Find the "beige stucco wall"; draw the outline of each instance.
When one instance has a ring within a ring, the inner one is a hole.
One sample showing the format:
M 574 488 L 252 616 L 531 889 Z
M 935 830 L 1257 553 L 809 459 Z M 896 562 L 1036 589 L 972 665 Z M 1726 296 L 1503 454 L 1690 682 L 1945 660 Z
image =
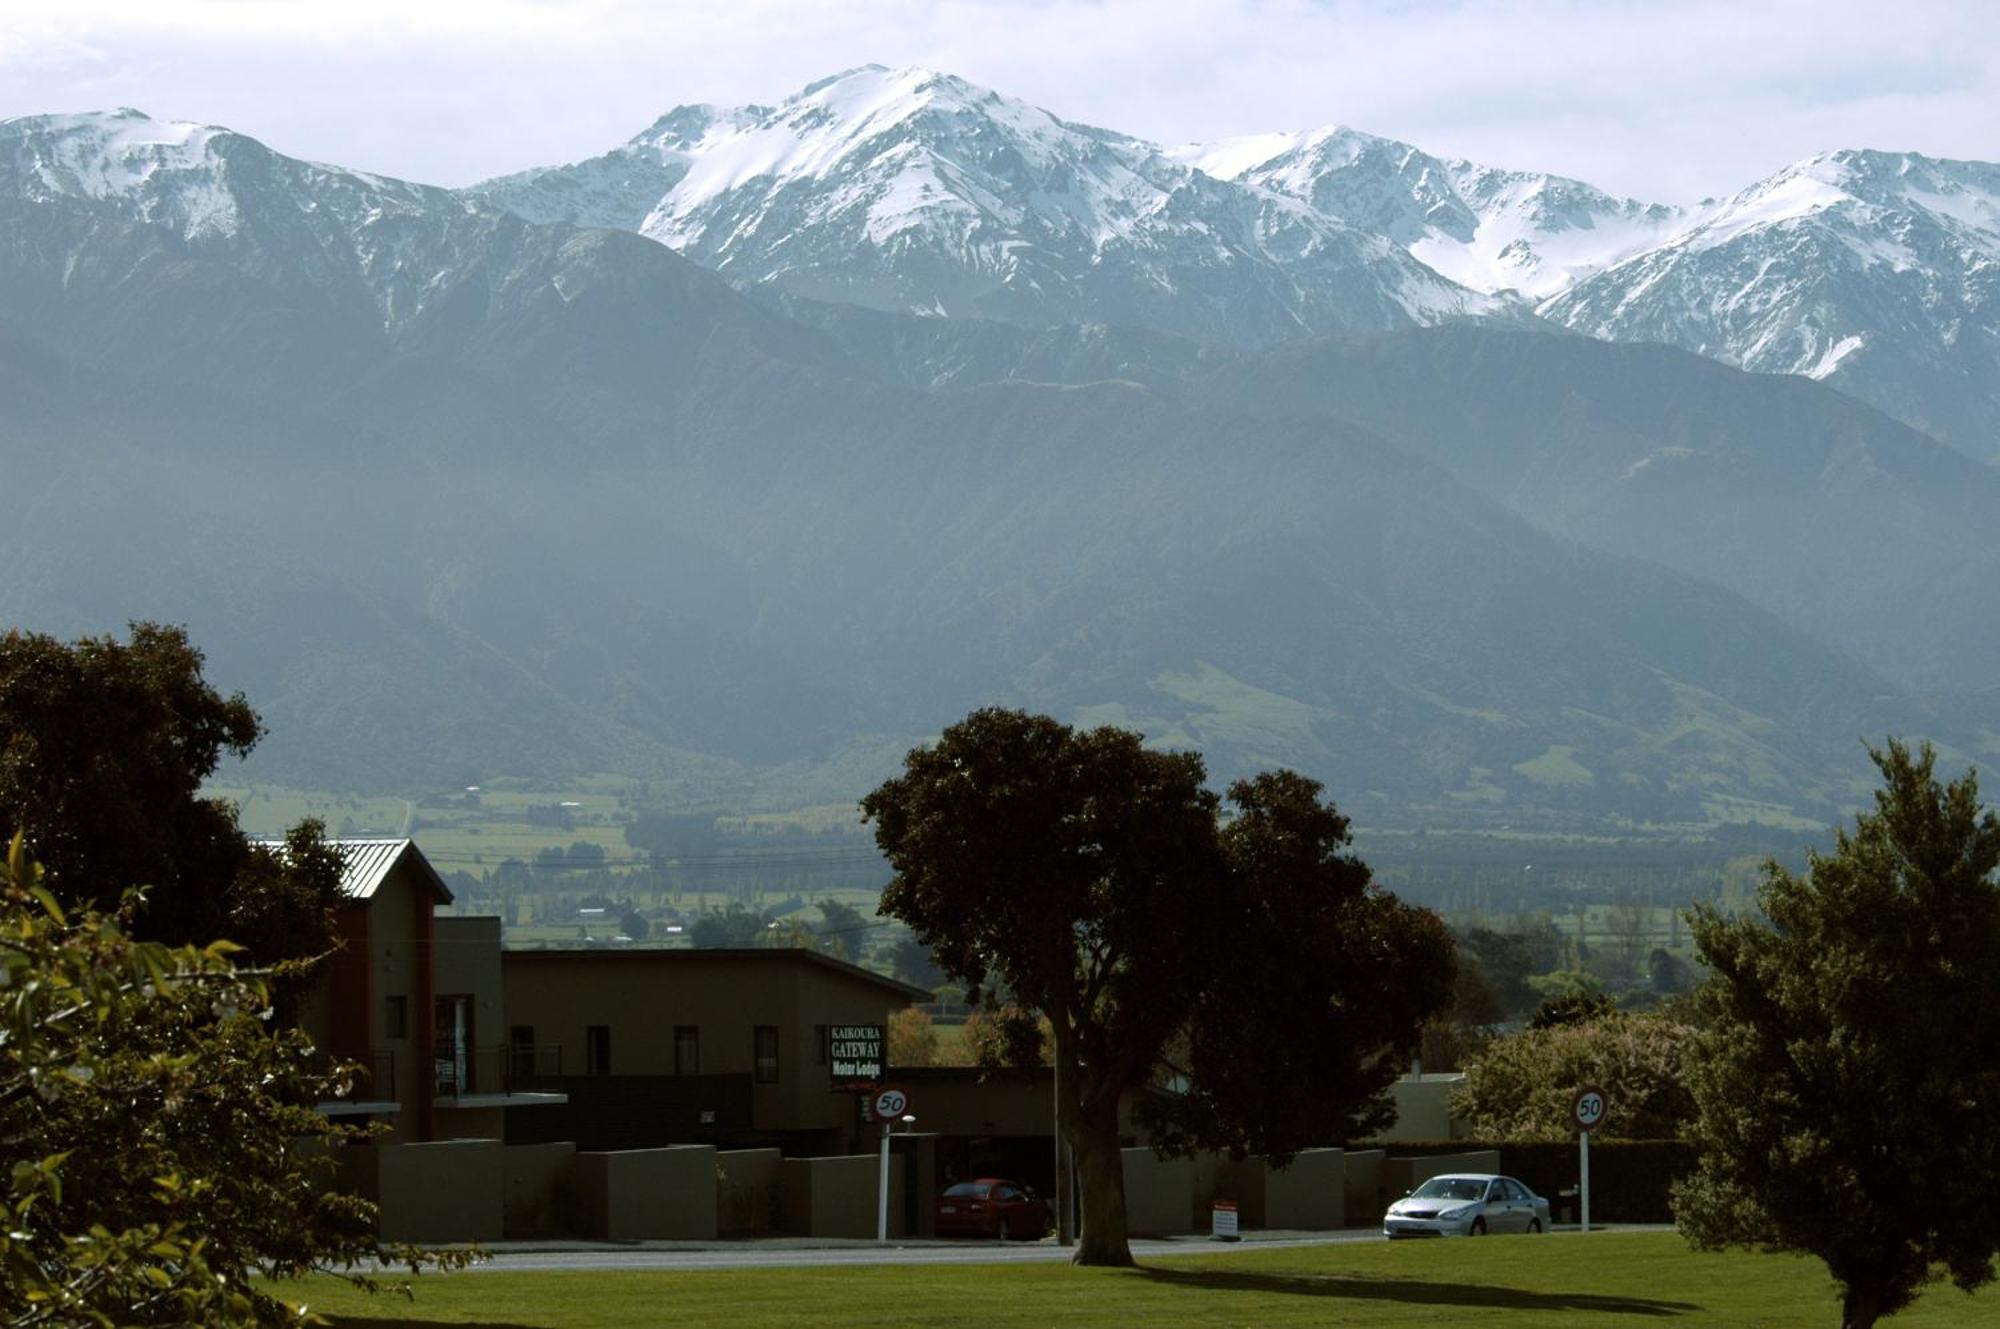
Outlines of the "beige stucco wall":
M 440 916 L 433 919 L 435 948 L 434 989 L 437 997 L 464 995 L 472 997 L 473 1093 L 497 1093 L 503 1089 L 503 1069 L 497 1049 L 509 1042 L 503 1000 L 501 919 L 493 916 Z M 470 1133 L 463 1121 L 451 1133 L 461 1135 Z M 441 1115 L 439 1125 L 441 1132 L 447 1127 Z M 440 1043 L 446 1031 L 439 1030 Z
M 779 1199 L 781 1152 L 773 1148 L 717 1152 L 716 1158 L 716 1203 L 718 1232 L 725 1236 L 747 1236 L 764 1235 L 776 1229 L 780 1218 Z
M 1262 1158 L 1252 1156 L 1236 1162 L 1222 1157 L 1217 1164 L 1215 1194 L 1238 1201 L 1240 1223 L 1246 1227 L 1319 1230 L 1341 1228 L 1345 1212 L 1346 1167 L 1344 1150 L 1328 1148 L 1304 1150 L 1284 1169 L 1271 1169 Z
M 1390 1128 L 1379 1133 L 1379 1138 L 1386 1140 L 1444 1140 L 1462 1138 L 1465 1132 L 1463 1123 L 1452 1117 L 1448 1105 L 1449 1095 L 1465 1081 L 1462 1073 L 1439 1073 L 1398 1079 L 1391 1084 L 1391 1092 L 1397 1114 L 1396 1120 Z
M 503 1189 L 506 1171 L 503 1146 L 496 1140 L 461 1140 L 457 1141 L 351 1146 L 343 1167 L 371 1184 L 359 1190 L 379 1204 L 378 1231 L 383 1240 L 428 1243 L 456 1243 L 497 1240 L 503 1235 Z
M 574 1180 L 575 1146 L 569 1142 L 505 1147 L 504 1156 L 503 1228 L 507 1236 L 537 1236 L 569 1231 L 576 1227 Z
M 781 1161 L 779 1191 L 782 1229 L 788 1232 L 813 1237 L 873 1238 L 876 1234 L 879 1185 L 879 1155 L 872 1154 L 786 1159 Z M 900 1198 L 903 1193 L 903 1159 L 892 1157 L 888 1209 L 888 1234 L 893 1237 L 907 1235 Z
M 1362 1226 L 1379 1224 L 1390 1198 L 1385 1181 L 1387 1154 L 1382 1150 L 1350 1150 L 1345 1152 L 1343 1160 L 1345 1217 L 1348 1224 Z
M 1493 1150 L 1475 1150 L 1461 1153 L 1388 1158 L 1384 1164 L 1383 1183 L 1388 1199 L 1398 1198 L 1427 1178 L 1454 1173 L 1497 1173 L 1500 1166 L 1500 1152 Z
M 1318 1230 L 1340 1228 L 1345 1222 L 1345 1151 L 1333 1148 L 1303 1150 L 1286 1168 L 1265 1171 L 1265 1225 L 1272 1228 Z
M 717 1234 L 716 1150 L 706 1145 L 675 1145 L 661 1148 L 611 1152 L 580 1152 L 575 1155 L 573 1177 L 584 1235 L 609 1240 L 712 1240 Z
M 1189 1158 L 1160 1159 L 1148 1148 L 1128 1148 L 1121 1151 L 1124 1177 L 1128 1230 L 1134 1233 L 1163 1233 L 1189 1231 L 1193 1225 L 1195 1166 Z
M 369 1047 L 393 1054 L 398 1112 L 384 1119 L 392 1129 L 383 1139 L 390 1144 L 420 1139 L 420 1095 L 430 1089 L 432 1068 L 420 1064 L 417 1036 L 428 1013 L 420 1010 L 419 958 L 415 932 L 415 912 L 419 890 L 428 901 L 429 889 L 412 880 L 414 872 L 402 867 L 381 883 L 368 905 L 370 971 Z M 388 1038 L 386 1022 L 387 998 L 397 995 L 405 999 L 407 1019 L 403 1037 Z

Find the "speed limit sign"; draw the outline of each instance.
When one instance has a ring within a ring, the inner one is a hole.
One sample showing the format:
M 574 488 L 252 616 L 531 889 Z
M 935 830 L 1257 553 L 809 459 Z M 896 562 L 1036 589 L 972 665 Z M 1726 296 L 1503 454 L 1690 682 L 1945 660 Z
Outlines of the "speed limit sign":
M 1601 1089 L 1594 1087 L 1585 1087 L 1579 1091 L 1574 1101 L 1572 1111 L 1573 1121 L 1579 1130 L 1586 1133 L 1598 1129 L 1608 1111 L 1608 1099 Z
M 886 1088 L 876 1093 L 869 1105 L 874 1120 L 885 1123 L 898 1121 L 906 1112 L 910 1102 L 902 1089 Z

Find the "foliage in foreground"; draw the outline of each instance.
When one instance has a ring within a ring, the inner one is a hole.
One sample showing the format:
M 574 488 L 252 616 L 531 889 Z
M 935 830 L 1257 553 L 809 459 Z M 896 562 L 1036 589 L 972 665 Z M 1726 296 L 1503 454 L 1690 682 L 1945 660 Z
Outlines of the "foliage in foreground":
M 1682 1055 L 1693 1029 L 1661 1016 L 1612 1012 L 1582 1021 L 1529 1029 L 1488 1043 L 1466 1070 L 1466 1080 L 1453 1096 L 1453 1110 L 1465 1118 L 1471 1135 L 1494 1140 L 1561 1140 L 1576 1135 L 1570 1112 L 1578 1089 L 1591 1084 L 1604 1090 L 1613 1108 L 1603 1133 L 1629 1139 L 1674 1139 L 1692 1114 L 1693 1104 L 1683 1076 Z
M 234 968 L 229 942 L 196 949 L 133 940 L 118 917 L 87 911 L 70 917 L 44 886 L 18 835 L 0 875 L 0 1156 L 7 1170 L 0 1248 L 0 1313 L 8 1324 L 266 1324 L 293 1321 L 298 1313 L 253 1281 L 337 1270 L 363 1287 L 377 1286 L 355 1268 L 382 1255 L 412 1266 L 464 1264 L 465 1255 L 429 1256 L 411 1249 L 383 1251 L 373 1235 L 373 1206 L 322 1185 L 331 1150 L 351 1135 L 312 1109 L 339 1088 L 301 1032 L 271 1027 L 266 976 Z
M 1842 1290 L 1843 1324 L 1860 1329 L 1910 1304 L 1938 1267 L 1967 1292 L 1992 1280 L 2000 1242 L 1993 1193 L 2000 1162 L 2000 900 L 2000 818 L 1982 810 L 1973 774 L 1941 787 L 1928 744 L 1917 756 L 1894 740 L 1873 756 L 1885 780 L 1874 807 L 1801 877 L 1770 863 L 1759 895 L 1764 918 L 1731 919 L 1706 906 L 1695 911 L 1693 934 L 1713 977 L 1702 993 L 1714 1021 L 1699 1037 L 1688 1067 L 1698 1115 L 1689 1131 L 1702 1165 L 1674 1194 L 1677 1221 L 1696 1244 L 1804 1252 L 1821 1258 Z

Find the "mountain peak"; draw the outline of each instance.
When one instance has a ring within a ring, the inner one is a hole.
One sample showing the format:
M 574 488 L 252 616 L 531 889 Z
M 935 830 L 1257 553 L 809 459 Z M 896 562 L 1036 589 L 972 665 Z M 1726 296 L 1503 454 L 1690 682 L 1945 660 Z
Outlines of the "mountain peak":
M 13 140 L 17 146 L 10 169 L 0 166 L 0 175 L 14 174 L 26 192 L 44 198 L 70 198 L 119 207 L 136 207 L 143 216 L 170 210 L 183 221 L 189 234 L 233 231 L 238 212 L 227 188 L 220 183 L 224 144 L 240 137 L 221 127 L 191 122 L 157 120 L 131 107 L 114 110 L 33 116 L 0 122 L 0 140 Z

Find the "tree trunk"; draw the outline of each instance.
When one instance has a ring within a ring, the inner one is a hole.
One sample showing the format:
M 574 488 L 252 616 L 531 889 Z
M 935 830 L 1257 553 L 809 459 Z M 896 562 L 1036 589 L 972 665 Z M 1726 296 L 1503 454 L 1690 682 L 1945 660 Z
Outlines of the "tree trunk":
M 1102 1112 L 1090 1112 L 1073 1127 L 1072 1146 L 1080 1173 L 1082 1212 L 1081 1234 L 1071 1262 L 1081 1265 L 1129 1267 L 1134 1263 L 1129 1249 L 1122 1165 L 1114 1102 L 1108 1123 L 1098 1119 Z
M 1842 1329 L 1872 1329 L 1879 1317 L 1879 1299 L 1850 1288 L 1843 1293 L 1843 1316 Z

